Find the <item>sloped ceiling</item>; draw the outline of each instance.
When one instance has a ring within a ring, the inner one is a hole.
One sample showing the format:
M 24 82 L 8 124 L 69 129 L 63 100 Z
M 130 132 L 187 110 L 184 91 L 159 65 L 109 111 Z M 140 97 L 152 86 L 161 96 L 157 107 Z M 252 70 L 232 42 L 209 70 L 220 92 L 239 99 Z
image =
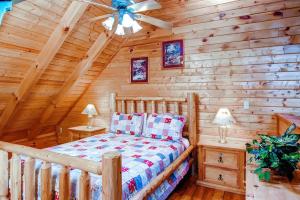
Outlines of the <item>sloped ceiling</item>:
M 63 16 L 72 1 L 70 0 L 27 0 L 15 5 L 13 11 L 6 14 L 0 29 L 0 115 L 3 113 L 12 97 L 16 92 L 29 69 L 32 65 Z M 13 140 L 17 138 L 27 137 L 29 132 L 36 124 L 45 110 L 52 102 L 53 97 L 59 93 L 63 85 L 74 70 L 75 66 L 85 57 L 86 53 L 100 34 L 104 31 L 99 22 L 91 24 L 83 24 L 79 22 L 71 33 L 64 42 L 62 46 L 35 85 L 30 90 L 30 95 L 19 103 L 20 104 L 14 112 L 12 116 L 0 133 L 2 140 Z M 102 52 L 89 70 L 83 75 L 79 79 L 68 93 L 64 95 L 64 100 L 56 105 L 55 109 L 45 124 L 42 124 L 40 132 L 50 132 L 55 130 L 55 125 L 61 121 L 78 99 L 90 85 L 99 75 L 119 50 L 125 39 L 115 36 Z M 102 15 L 106 12 L 91 5 L 81 18 L 82 20 L 96 16 Z

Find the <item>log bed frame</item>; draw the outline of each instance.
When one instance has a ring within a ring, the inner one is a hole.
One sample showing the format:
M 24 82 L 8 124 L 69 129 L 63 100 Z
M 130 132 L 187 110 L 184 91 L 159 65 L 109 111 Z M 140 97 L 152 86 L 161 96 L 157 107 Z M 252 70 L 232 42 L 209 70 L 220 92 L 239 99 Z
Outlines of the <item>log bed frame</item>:
M 89 182 L 90 178 L 89 173 L 93 173 L 98 175 L 102 175 L 102 185 L 103 189 L 102 196 L 103 200 L 122 200 L 122 194 L 121 159 L 121 155 L 117 152 L 110 152 L 103 155 L 101 164 L 96 162 L 53 152 L 4 142 L 0 142 L 0 200 L 6 200 L 8 199 L 17 200 L 21 199 L 23 191 L 25 200 L 32 200 L 36 198 L 35 167 L 35 160 L 42 160 L 41 174 L 41 200 L 52 200 L 51 179 L 51 164 L 55 163 L 63 166 L 60 172 L 59 185 L 59 196 L 61 200 L 68 200 L 70 196 L 70 168 L 81 170 L 79 193 L 79 200 L 89 200 Z M 154 179 L 133 198 L 137 200 L 144 199 L 150 194 L 166 179 L 171 175 L 188 156 L 191 156 L 190 164 L 194 164 L 196 159 L 195 147 L 197 143 L 196 118 L 196 97 L 194 93 L 189 93 L 187 98 L 146 97 L 119 97 L 113 92 L 110 97 L 110 113 L 119 112 L 118 107 L 121 107 L 120 111 L 126 113 L 126 104 L 130 106 L 130 112 L 136 112 L 136 105 L 140 105 L 140 112 L 146 112 L 145 103 L 150 103 L 152 113 L 157 113 L 156 104 L 161 103 L 163 113 L 167 112 L 168 103 L 173 103 L 175 113 L 180 114 L 180 105 L 187 105 L 188 131 L 183 134 L 190 140 L 190 147 L 184 152 L 169 166 L 158 176 Z M 23 182 L 26 186 L 22 189 L 21 155 L 28 157 L 24 162 Z

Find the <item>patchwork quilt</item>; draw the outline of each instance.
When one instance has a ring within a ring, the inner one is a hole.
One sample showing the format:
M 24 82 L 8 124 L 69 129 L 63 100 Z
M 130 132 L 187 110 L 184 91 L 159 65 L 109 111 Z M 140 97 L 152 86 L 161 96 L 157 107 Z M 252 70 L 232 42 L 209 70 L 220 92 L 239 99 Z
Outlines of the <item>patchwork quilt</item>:
M 74 142 L 53 147 L 46 149 L 55 152 L 60 153 L 100 162 L 103 154 L 110 151 L 119 151 L 122 155 L 122 195 L 123 199 L 129 199 L 144 187 L 154 178 L 162 172 L 188 147 L 188 141 L 185 139 L 178 141 L 140 137 L 129 135 L 108 133 L 87 138 Z M 166 199 L 187 172 L 189 168 L 188 161 L 185 161 L 168 179 L 164 181 L 160 187 L 149 197 L 149 199 L 158 200 Z M 102 177 L 91 173 L 91 199 L 102 199 Z M 78 199 L 79 184 L 80 170 L 75 169 L 70 171 L 71 187 L 71 193 L 72 199 Z M 53 193 L 55 194 L 55 199 L 59 199 L 58 195 L 59 187 L 59 172 L 61 167 L 57 165 L 53 165 L 52 172 Z M 39 180 L 41 163 L 37 162 L 36 171 Z M 38 194 L 40 194 L 40 184 L 38 184 Z

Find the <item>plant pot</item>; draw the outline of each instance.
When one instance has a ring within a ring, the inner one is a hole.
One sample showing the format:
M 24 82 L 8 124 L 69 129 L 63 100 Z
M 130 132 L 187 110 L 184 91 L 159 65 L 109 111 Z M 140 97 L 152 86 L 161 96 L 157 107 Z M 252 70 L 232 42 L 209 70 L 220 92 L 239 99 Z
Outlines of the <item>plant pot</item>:
M 288 178 L 284 176 L 279 175 L 279 173 L 277 171 L 269 169 L 270 168 L 265 168 L 264 171 L 270 171 L 270 181 L 260 180 L 263 182 L 271 183 L 276 184 L 286 182 L 288 182 Z

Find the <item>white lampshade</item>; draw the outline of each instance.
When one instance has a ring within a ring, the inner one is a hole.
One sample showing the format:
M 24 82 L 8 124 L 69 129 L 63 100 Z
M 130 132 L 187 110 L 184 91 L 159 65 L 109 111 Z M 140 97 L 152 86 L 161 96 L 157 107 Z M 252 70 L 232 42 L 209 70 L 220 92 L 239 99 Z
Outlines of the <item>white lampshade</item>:
M 117 28 L 115 33 L 118 35 L 122 35 L 120 36 L 125 35 L 125 32 L 123 26 L 120 24 L 118 24 Z
M 111 30 L 112 30 L 112 29 L 114 22 L 114 17 L 109 17 L 109 18 L 105 20 L 102 24 L 106 29 Z
M 96 108 L 94 104 L 88 104 L 82 112 L 81 114 L 89 115 L 90 116 L 94 116 L 98 115 Z
M 142 30 L 142 28 L 139 24 L 139 23 L 136 22 L 138 21 L 134 21 L 132 25 L 133 34 L 134 33 L 135 33 L 141 30 Z
M 129 28 L 132 27 L 134 21 L 130 15 L 126 13 L 126 14 L 123 15 L 123 19 L 122 23 L 123 27 Z
M 217 113 L 213 121 L 214 124 L 217 124 L 221 126 L 225 126 L 228 127 L 237 122 L 235 120 L 233 117 L 230 112 L 228 108 L 220 108 Z

